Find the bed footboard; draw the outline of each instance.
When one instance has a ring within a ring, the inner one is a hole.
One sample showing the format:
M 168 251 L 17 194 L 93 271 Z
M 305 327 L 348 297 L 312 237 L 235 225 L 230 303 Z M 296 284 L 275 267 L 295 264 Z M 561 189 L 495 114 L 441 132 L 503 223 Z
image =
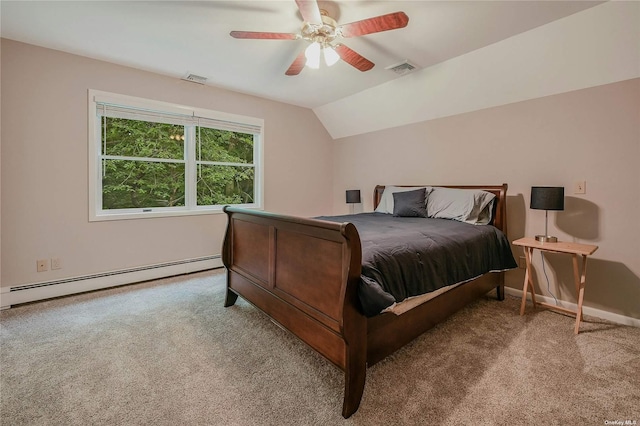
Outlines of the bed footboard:
M 359 236 L 354 225 L 291 217 L 231 207 L 224 207 L 229 220 L 223 248 L 223 262 L 227 270 L 227 290 L 225 306 L 232 306 L 239 295 L 265 313 L 344 371 L 345 377 L 345 390 L 342 415 L 347 418 L 357 410 L 363 393 L 366 373 L 367 347 L 367 320 L 358 310 L 357 288 L 361 272 L 361 249 Z

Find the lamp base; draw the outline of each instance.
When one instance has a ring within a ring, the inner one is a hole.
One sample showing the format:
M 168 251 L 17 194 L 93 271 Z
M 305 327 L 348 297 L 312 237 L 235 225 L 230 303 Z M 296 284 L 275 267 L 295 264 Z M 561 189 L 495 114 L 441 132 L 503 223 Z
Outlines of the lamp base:
M 535 237 L 536 241 L 543 243 L 555 243 L 558 241 L 557 237 L 553 236 L 543 235 L 536 235 Z

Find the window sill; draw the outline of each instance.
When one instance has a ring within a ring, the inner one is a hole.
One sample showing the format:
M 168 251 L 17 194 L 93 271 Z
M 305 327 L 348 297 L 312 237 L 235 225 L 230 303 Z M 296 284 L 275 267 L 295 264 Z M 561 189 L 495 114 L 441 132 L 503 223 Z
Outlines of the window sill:
M 131 212 L 131 211 L 119 213 L 108 213 L 96 214 L 90 213 L 89 218 L 90 222 L 139 219 L 191 216 L 204 215 L 214 215 L 223 214 L 223 206 L 218 206 L 214 208 L 204 208 L 192 210 L 158 210 Z M 250 210 L 263 210 L 262 207 L 254 205 L 233 205 L 236 207 L 246 208 Z

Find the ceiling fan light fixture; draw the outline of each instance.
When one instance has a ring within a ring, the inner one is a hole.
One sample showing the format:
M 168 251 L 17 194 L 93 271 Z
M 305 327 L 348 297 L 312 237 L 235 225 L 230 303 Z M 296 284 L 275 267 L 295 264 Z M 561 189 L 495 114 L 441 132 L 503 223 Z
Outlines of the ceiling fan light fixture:
M 325 62 L 327 66 L 331 66 L 338 62 L 340 58 L 340 57 L 337 52 L 336 52 L 332 46 L 325 46 L 323 49 L 324 56 Z
M 320 54 L 321 46 L 318 42 L 314 42 L 308 46 L 305 51 L 305 56 L 307 60 L 305 65 L 313 69 L 319 69 L 320 63 Z

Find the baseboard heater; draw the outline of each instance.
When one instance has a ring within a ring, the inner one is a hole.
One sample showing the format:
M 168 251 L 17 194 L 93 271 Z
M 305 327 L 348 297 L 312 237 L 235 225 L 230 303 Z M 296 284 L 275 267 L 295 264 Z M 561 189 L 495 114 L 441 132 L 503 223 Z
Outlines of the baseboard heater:
M 221 255 L 214 255 L 202 257 L 169 262 L 106 272 L 76 277 L 17 286 L 2 289 L 1 308 L 6 308 L 14 305 L 61 296 L 128 284 L 195 272 L 222 267 Z

